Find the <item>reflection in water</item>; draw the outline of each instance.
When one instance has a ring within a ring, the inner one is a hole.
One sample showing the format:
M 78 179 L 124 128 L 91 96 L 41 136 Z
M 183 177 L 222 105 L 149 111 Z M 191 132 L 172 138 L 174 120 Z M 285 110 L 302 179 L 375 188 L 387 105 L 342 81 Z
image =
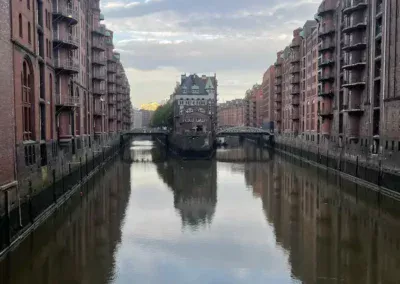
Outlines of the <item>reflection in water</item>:
M 114 253 L 121 236 L 120 226 L 123 219 L 130 191 L 129 183 L 130 179 L 129 165 L 116 161 L 111 165 L 107 166 L 106 171 L 101 171 L 88 183 L 82 189 L 83 196 L 78 192 L 64 205 L 21 244 L 0 263 L 0 283 L 4 284 L 19 283 L 42 284 L 65 283 L 106 283 L 111 279 L 114 268 Z
M 84 198 L 77 195 L 0 263 L 0 283 L 174 283 L 400 283 L 399 263 L 400 235 L 398 204 L 377 196 L 374 192 L 332 176 L 323 171 L 294 163 L 275 156 L 250 144 L 238 149 L 226 149 L 218 152 L 216 161 L 181 161 L 166 158 L 165 153 L 150 142 L 139 141 L 121 156 L 123 162 L 118 160 L 84 188 Z M 155 162 L 149 163 L 134 162 L 138 159 Z
M 179 212 L 182 219 L 183 226 L 189 225 L 194 229 L 201 225 L 211 224 L 217 202 L 216 182 L 217 178 L 217 169 L 215 161 L 192 161 L 170 160 L 162 164 L 157 166 L 157 170 L 164 180 L 173 191 L 174 195 L 174 206 Z

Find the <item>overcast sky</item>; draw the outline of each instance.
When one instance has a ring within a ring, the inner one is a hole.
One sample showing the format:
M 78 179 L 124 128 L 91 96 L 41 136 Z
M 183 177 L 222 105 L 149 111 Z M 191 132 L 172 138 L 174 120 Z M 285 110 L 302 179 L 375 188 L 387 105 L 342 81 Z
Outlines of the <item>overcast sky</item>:
M 132 100 L 135 106 L 153 101 L 157 102 L 169 96 L 174 88 L 174 83 L 179 80 L 181 73 L 216 74 L 219 82 L 219 92 L 221 101 L 244 96 L 245 91 L 257 82 L 261 82 L 263 72 L 274 62 L 277 51 L 283 48 L 289 43 L 293 29 L 302 26 L 307 19 L 312 19 L 321 0 L 122 0 L 102 0 L 102 12 L 105 16 L 107 27 L 113 30 L 116 50 L 121 52 L 121 58 L 126 70 L 131 87 Z

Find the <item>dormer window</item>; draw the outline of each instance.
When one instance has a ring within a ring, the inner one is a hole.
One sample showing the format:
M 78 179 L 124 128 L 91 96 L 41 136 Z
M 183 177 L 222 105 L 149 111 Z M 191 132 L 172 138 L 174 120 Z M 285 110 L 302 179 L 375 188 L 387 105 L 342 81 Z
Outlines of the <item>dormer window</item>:
M 187 94 L 187 87 L 185 86 L 183 86 L 182 90 L 183 94 Z
M 192 88 L 192 94 L 199 94 L 199 87 L 197 85 L 193 85 Z

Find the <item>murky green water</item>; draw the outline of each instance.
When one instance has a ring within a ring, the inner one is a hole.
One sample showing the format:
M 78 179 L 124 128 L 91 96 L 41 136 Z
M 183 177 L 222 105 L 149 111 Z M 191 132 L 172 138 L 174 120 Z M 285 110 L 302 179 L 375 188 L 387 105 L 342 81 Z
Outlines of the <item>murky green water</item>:
M 397 214 L 398 203 L 381 198 L 371 191 L 300 164 L 296 164 L 249 145 L 240 148 L 219 150 L 215 161 L 189 161 L 165 160 L 165 153 L 148 142 L 136 142 L 132 148 L 101 172 L 89 183 L 71 200 L 0 263 L 0 284 L 105 283 L 400 283 L 400 219 Z

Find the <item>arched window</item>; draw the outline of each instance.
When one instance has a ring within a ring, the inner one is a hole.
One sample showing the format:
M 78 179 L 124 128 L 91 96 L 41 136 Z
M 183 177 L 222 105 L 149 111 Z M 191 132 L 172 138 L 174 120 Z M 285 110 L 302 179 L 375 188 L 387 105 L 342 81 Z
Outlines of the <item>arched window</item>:
M 31 25 L 29 21 L 28 24 L 28 42 L 31 43 L 32 42 L 31 35 Z
M 23 15 L 19 14 L 19 35 L 22 39 L 23 37 L 23 31 L 22 20 L 22 16 Z
M 22 82 L 22 105 L 23 127 L 23 140 L 33 140 L 34 126 L 34 110 L 33 105 L 34 107 L 33 96 L 34 98 L 33 91 L 33 70 L 30 63 L 25 59 L 23 63 L 23 69 L 21 78 Z

